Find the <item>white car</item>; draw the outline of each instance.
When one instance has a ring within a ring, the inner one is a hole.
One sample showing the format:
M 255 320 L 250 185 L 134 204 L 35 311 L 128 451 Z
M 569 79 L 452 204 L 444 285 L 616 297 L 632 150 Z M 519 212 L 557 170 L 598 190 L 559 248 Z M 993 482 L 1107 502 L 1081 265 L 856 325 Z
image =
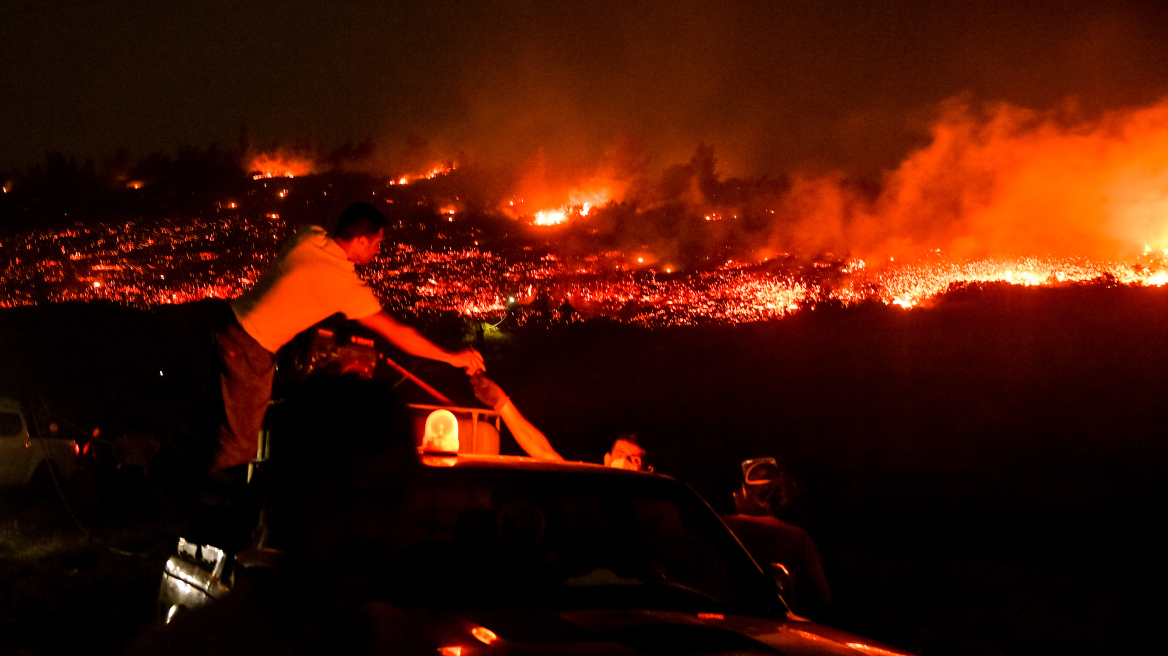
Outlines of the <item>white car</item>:
M 30 428 L 20 404 L 13 399 L 0 397 L 0 486 L 26 485 L 40 471 L 47 475 L 49 466 L 64 480 L 72 477 L 76 468 L 77 445 L 74 440 L 65 438 L 35 436 L 30 432 Z

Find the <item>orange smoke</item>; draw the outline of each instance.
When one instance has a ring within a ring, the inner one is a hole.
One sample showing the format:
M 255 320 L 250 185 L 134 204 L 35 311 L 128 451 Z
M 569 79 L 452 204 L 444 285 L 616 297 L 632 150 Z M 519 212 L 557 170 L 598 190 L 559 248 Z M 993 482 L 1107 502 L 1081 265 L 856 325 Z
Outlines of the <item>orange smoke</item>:
M 1108 112 L 1097 119 L 1068 121 L 1052 113 L 1037 112 L 1002 103 L 978 113 L 967 104 L 951 101 L 932 130 L 932 144 L 910 155 L 888 178 L 881 194 L 873 203 L 859 202 L 831 178 L 797 180 L 786 201 L 801 217 L 797 240 L 805 246 L 831 247 L 863 257 L 916 256 L 939 249 L 949 258 L 964 259 L 991 256 L 1076 256 L 1105 259 L 1124 258 L 1168 248 L 1168 103 L 1167 99 L 1152 107 Z
M 575 243 L 632 252 L 645 249 L 686 269 L 714 266 L 728 257 L 755 262 L 782 254 L 864 259 L 877 267 L 895 257 L 898 263 L 927 257 L 952 262 L 989 258 L 1086 258 L 1096 261 L 1116 261 L 1149 254 L 1168 254 L 1168 98 L 1150 107 L 1110 111 L 1092 119 L 1078 116 L 1070 109 L 1041 112 L 1002 103 L 982 106 L 957 98 L 942 105 L 928 145 L 912 153 L 878 185 L 850 179 L 843 173 L 738 179 L 721 177 L 712 147 L 701 145 L 691 160 L 651 174 L 644 166 L 556 177 L 538 159 L 519 182 L 515 198 L 504 204 L 504 213 L 540 224 L 573 223 L 590 201 L 587 230 L 577 230 Z

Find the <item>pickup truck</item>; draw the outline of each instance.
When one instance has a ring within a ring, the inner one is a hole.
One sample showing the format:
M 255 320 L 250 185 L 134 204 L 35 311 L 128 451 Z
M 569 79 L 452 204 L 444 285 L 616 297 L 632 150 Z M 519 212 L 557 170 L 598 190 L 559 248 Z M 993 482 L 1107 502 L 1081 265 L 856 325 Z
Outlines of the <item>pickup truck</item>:
M 509 456 L 460 454 L 449 456 L 420 455 L 421 468 L 411 480 L 404 511 L 384 529 L 398 537 L 398 545 L 376 557 L 380 597 L 368 607 L 370 618 L 410 647 L 393 652 L 447 655 L 559 654 L 696 655 L 909 656 L 898 649 L 798 617 L 788 609 L 774 580 L 756 563 L 708 505 L 690 487 L 669 477 L 581 463 L 559 463 Z M 175 645 L 228 617 L 261 617 L 239 613 L 247 600 L 231 605 L 237 580 L 264 584 L 263 574 L 279 567 L 280 551 L 262 543 L 237 555 L 231 574 L 226 569 L 228 555 L 217 548 L 180 541 L 179 552 L 169 559 L 159 593 L 159 618 L 174 630 L 170 639 Z M 205 606 L 204 623 L 191 622 L 184 612 Z M 309 585 L 305 579 L 291 579 L 285 585 Z
M 48 436 L 33 435 L 20 403 L 10 398 L 0 397 L 0 486 L 14 486 L 27 485 L 39 472 L 47 476 L 49 466 L 63 479 L 71 478 L 76 468 L 77 444 L 71 439 Z

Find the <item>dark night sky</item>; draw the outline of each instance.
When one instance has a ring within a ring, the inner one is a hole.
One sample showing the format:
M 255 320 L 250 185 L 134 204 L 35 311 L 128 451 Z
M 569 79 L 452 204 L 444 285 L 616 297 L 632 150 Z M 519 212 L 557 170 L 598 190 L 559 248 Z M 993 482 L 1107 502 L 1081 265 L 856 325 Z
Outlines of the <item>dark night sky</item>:
M 385 153 L 399 152 L 407 135 L 423 136 L 446 154 L 462 149 L 484 163 L 525 157 L 541 147 L 552 162 L 594 162 L 620 134 L 643 137 L 657 161 L 685 160 L 699 142 L 712 143 L 729 173 L 775 173 L 802 167 L 838 166 L 866 175 L 891 167 L 924 138 L 937 103 L 956 94 L 1044 109 L 1073 98 L 1085 112 L 1150 103 L 1168 94 L 1168 2 L 1003 2 L 903 0 L 892 2 L 771 2 L 758 0 L 635 2 L 501 2 L 458 0 L 411 2 L 158 2 L 53 0 L 0 4 L 0 169 L 35 164 L 48 150 L 97 159 L 124 145 L 136 156 L 155 150 L 172 153 L 179 145 L 235 144 L 240 125 L 247 125 L 255 145 L 308 141 L 330 146 L 371 136 Z

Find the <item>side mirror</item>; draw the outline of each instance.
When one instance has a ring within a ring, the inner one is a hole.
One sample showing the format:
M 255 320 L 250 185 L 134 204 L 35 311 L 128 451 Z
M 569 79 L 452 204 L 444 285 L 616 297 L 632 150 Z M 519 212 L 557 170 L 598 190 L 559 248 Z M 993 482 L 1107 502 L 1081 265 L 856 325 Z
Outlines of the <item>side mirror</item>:
M 239 567 L 245 569 L 257 568 L 268 569 L 275 569 L 278 565 L 281 558 L 281 551 L 262 547 L 251 547 L 241 551 L 235 555 L 235 564 Z
M 793 583 L 791 575 L 786 566 L 779 562 L 772 562 L 767 564 L 766 571 L 770 574 L 776 585 L 780 596 L 786 601 L 790 599 L 790 595 L 793 589 Z
M 280 551 L 273 549 L 261 547 L 248 547 L 235 555 L 232 577 L 232 586 L 245 585 L 250 582 L 269 576 L 271 571 L 278 567 L 282 555 Z

